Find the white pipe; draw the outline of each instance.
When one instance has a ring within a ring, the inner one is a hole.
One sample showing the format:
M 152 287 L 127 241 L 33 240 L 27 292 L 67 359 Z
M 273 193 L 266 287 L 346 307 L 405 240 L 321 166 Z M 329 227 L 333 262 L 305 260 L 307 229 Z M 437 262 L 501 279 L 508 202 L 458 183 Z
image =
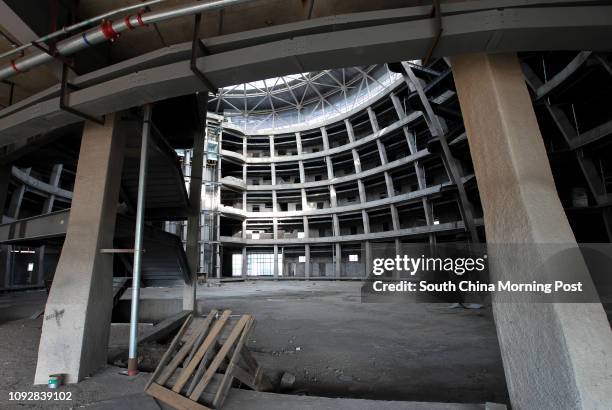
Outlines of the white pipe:
M 88 25 L 96 23 L 114 16 L 123 13 L 137 9 L 142 9 L 146 7 L 166 1 L 167 0 L 149 0 L 149 1 L 134 5 L 128 6 L 110 11 L 94 17 L 85 20 L 70 26 L 68 26 L 54 32 L 41 37 L 29 43 L 20 46 L 4 53 L 0 55 L 0 59 L 13 55 L 34 45 L 34 43 L 40 44 L 57 37 L 63 34 L 67 34 L 75 31 Z
M 136 218 L 134 251 L 131 308 L 129 348 L 128 365 L 128 375 L 136 375 L 138 371 L 137 351 L 138 345 L 139 301 L 140 295 L 140 285 L 143 250 L 143 237 L 146 188 L 146 173 L 148 161 L 148 145 L 150 136 L 151 106 L 147 104 L 144 108 L 139 175 Z
M 97 27 L 76 35 L 58 43 L 56 49 L 59 56 L 65 57 L 92 46 L 117 39 L 122 32 L 131 30 L 148 25 L 165 21 L 176 18 L 199 14 L 206 11 L 217 10 L 230 6 L 254 1 L 256 0 L 218 0 L 205 3 L 199 2 L 164 10 L 126 16 L 124 19 L 114 22 L 107 20 Z M 14 60 L 0 68 L 0 80 L 4 80 L 18 74 L 52 61 L 54 57 L 44 52 L 40 52 L 18 60 Z

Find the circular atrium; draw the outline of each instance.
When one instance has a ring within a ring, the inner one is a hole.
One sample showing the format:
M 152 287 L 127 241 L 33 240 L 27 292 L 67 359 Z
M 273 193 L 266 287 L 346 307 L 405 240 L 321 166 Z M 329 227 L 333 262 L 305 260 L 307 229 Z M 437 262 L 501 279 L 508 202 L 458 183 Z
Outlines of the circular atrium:
M 612 409 L 612 111 L 612 7 L 608 1 L 436 0 L 59 0 L 0 0 L 0 359 L 3 370 L 0 398 L 3 408 L 216 409 L 607 410 Z

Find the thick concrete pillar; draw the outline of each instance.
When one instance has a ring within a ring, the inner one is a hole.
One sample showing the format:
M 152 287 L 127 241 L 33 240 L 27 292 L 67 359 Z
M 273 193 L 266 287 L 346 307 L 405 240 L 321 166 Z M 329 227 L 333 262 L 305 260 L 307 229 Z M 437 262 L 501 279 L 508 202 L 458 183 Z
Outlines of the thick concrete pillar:
M 108 341 L 112 308 L 113 255 L 99 253 L 102 248 L 112 248 L 123 162 L 126 133 L 123 128 L 119 114 L 107 115 L 105 125 L 87 122 L 83 132 L 69 223 L 65 240 L 46 306 L 38 355 L 35 384 L 47 383 L 49 374 L 64 373 L 68 383 L 78 382 L 106 363 Z
M 487 240 L 490 244 L 529 244 L 541 260 L 514 258 L 515 264 L 502 264 L 495 256 L 489 259 L 492 280 L 511 280 L 515 282 L 538 280 L 534 263 L 539 264 L 551 256 L 545 244 L 553 243 L 571 246 L 575 241 L 557 193 L 540 132 L 517 57 L 513 54 L 485 55 L 462 55 L 451 60 L 483 207 Z M 494 303 L 493 310 L 511 402 L 514 409 L 608 409 L 612 400 L 612 333 L 601 303 Z M 585 283 L 592 283 L 585 266 L 573 266 L 572 277 Z M 499 245 L 495 254 L 508 253 Z M 567 272 L 558 272 L 560 278 Z

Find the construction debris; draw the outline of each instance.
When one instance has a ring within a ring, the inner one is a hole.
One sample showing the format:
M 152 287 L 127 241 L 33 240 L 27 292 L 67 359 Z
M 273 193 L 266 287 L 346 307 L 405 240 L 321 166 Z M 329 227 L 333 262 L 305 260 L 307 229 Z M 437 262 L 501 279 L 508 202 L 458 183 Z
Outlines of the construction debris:
M 255 319 L 250 315 L 232 316 L 230 310 L 224 310 L 221 315 L 217 310 L 213 310 L 205 317 L 189 316 L 170 345 L 145 388 L 146 393 L 165 403 L 178 409 L 196 409 L 201 410 L 221 408 L 234 379 L 257 391 L 270 391 L 274 387 L 251 354 L 246 345 L 247 340 Z

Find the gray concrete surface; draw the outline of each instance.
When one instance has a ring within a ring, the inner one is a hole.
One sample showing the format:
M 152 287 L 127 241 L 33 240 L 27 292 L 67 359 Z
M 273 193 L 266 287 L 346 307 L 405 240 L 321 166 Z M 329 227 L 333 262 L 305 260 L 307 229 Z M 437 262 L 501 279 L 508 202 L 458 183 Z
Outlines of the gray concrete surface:
M 331 399 L 339 397 L 388 401 L 392 400 L 430 402 L 420 406 L 399 408 L 431 409 L 431 402 L 482 403 L 489 401 L 507 402 L 506 389 L 494 327 L 488 310 L 448 309 L 446 305 L 416 304 L 397 305 L 387 304 L 360 304 L 358 282 L 263 282 L 226 283 L 221 286 L 200 286 L 198 290 L 198 309 L 204 312 L 213 307 L 232 309 L 235 314 L 252 312 L 257 320 L 249 345 L 255 356 L 273 378 L 278 378 L 284 370 L 296 374 L 296 383 L 291 395 L 328 396 L 331 400 L 313 401 L 293 396 L 298 406 L 285 408 L 387 408 L 379 402 L 347 402 Z M 46 386 L 31 386 L 42 319 L 0 322 L 0 366 L 3 370 L 3 381 L 0 385 L 0 408 L 7 400 L 9 391 L 47 391 Z M 134 380 L 120 375 L 121 368 L 109 366 L 80 383 L 62 388 L 74 392 L 71 406 L 94 405 L 98 408 L 111 408 L 122 397 L 129 395 L 131 403 L 141 391 L 148 376 L 143 373 Z M 179 307 L 182 287 L 174 288 L 145 288 L 142 295 L 146 303 L 154 303 L 160 313 L 164 306 Z M 119 346 L 127 341 L 125 325 L 116 324 L 111 331 L 110 346 Z M 292 397 L 261 398 L 262 407 L 251 406 L 238 408 L 274 408 Z M 228 399 L 227 405 L 251 398 L 247 393 L 239 392 L 234 399 Z M 41 408 L 41 403 L 20 403 L 20 408 Z M 31 300 L 31 309 L 23 312 L 23 317 L 29 317 L 36 304 Z M 38 306 L 44 305 L 44 292 L 40 292 Z M 58 408 L 66 408 L 65 403 L 53 403 Z M 130 302 L 127 291 L 124 301 Z M 391 403 L 404 406 L 408 403 Z
M 103 254 L 99 250 L 112 248 L 124 153 L 127 123 L 121 117 L 121 113 L 107 116 L 105 125 L 98 125 L 87 121 L 83 131 L 73 198 L 66 237 L 50 291 L 43 323 L 43 336 L 40 343 L 35 383 L 46 383 L 50 374 L 65 373 L 68 382 L 73 383 L 81 380 L 95 371 L 106 362 L 107 344 L 112 311 L 112 295 L 113 255 Z
M 551 267 L 548 278 L 542 278 L 542 271 L 534 268 L 542 265 L 560 251 L 576 246 L 576 241 L 558 196 L 547 155 L 518 58 L 515 54 L 474 54 L 452 58 L 452 64 L 484 213 L 487 241 L 495 255 L 490 259 L 491 279 L 528 283 L 534 280 L 572 279 L 592 288 L 593 284 L 588 269 L 581 257 L 573 264 L 556 264 Z M 610 409 L 612 402 L 612 333 L 601 303 L 526 303 L 518 292 L 508 303 L 498 303 L 493 298 L 495 319 L 512 404 L 515 409 Z M 517 255 L 513 247 L 498 244 L 530 244 L 531 255 Z
M 231 309 L 235 314 L 250 313 L 256 317 L 256 325 L 249 342 L 250 349 L 273 378 L 279 379 L 282 372 L 287 371 L 297 376 L 293 393 L 333 397 L 347 397 L 385 400 L 461 402 L 465 403 L 506 402 L 506 387 L 495 330 L 489 309 L 477 310 L 449 309 L 444 304 L 360 304 L 360 282 L 295 282 L 287 281 L 269 282 L 257 281 L 198 287 L 198 312 L 205 313 L 212 309 Z M 142 290 L 143 307 L 155 300 L 156 312 L 165 304 L 171 309 L 177 309 L 176 299 L 183 293 L 180 288 L 147 288 Z M 129 300 L 129 292 L 125 292 L 124 301 Z

